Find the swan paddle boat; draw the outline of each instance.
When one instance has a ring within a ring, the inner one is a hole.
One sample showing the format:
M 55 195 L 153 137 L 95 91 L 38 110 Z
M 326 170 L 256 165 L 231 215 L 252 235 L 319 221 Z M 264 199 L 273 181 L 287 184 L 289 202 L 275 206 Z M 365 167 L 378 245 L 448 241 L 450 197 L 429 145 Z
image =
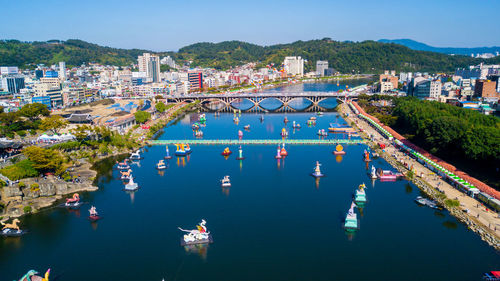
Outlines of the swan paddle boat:
M 301 125 L 300 124 L 295 122 L 296 121 L 293 121 L 292 126 L 292 128 L 296 129 L 300 129 L 301 127 Z
M 201 224 L 197 225 L 197 229 L 191 230 L 185 230 L 179 227 L 178 228 L 178 229 L 184 232 L 188 232 L 181 238 L 181 244 L 182 246 L 198 244 L 204 244 L 213 243 L 213 239 L 210 233 L 207 229 L 205 225 L 206 221 L 202 219 Z
M 2 228 L 0 235 L 7 237 L 17 237 L 21 236 L 27 232 L 23 230 L 18 226 L 18 223 L 20 223 L 20 220 L 16 218 L 16 219 L 13 220 L 12 223 L 5 223 L 1 222 Z
M 134 176 L 130 175 L 130 179 L 128 183 L 125 185 L 124 190 L 129 191 L 134 191 L 138 189 L 139 188 L 137 183 L 133 181 L 133 177 Z
M 95 206 L 92 206 L 89 210 L 89 220 L 93 222 L 98 220 L 102 218 L 103 217 L 100 217 L 97 211 Z
M 244 128 L 246 130 L 250 130 L 250 125 L 248 124 L 249 125 L 245 125 Z
M 372 161 L 371 160 L 370 157 L 370 153 L 366 150 L 364 150 L 363 155 L 363 161 L 368 162 Z
M 200 114 L 199 117 L 199 121 L 201 122 L 205 122 L 206 120 L 206 115 L 204 114 Z
M 316 161 L 316 165 L 314 169 L 313 173 L 311 173 L 311 176 L 316 177 L 314 178 L 324 177 L 324 173 L 323 175 L 320 170 L 321 163 L 320 165 L 319 161 Z
M 224 187 L 231 187 L 230 178 L 229 180 L 229 175 L 226 175 L 221 181 L 221 186 Z

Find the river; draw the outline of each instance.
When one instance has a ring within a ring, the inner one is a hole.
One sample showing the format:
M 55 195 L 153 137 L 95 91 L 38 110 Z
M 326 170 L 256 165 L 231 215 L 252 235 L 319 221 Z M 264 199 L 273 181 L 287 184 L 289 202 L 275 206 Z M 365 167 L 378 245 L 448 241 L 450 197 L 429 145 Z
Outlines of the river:
M 125 193 L 117 170 L 100 170 L 97 192 L 81 194 L 87 203 L 78 213 L 55 208 L 22 218 L 22 226 L 30 232 L 21 238 L 0 239 L 0 280 L 15 280 L 31 269 L 42 271 L 51 268 L 51 280 L 71 281 L 110 280 L 296 280 L 479 280 L 483 272 L 500 268 L 500 255 L 445 211 L 437 211 L 416 205 L 414 200 L 420 193 L 416 186 L 404 180 L 393 182 L 372 182 L 367 175 L 367 167 L 362 160 L 363 145 L 351 145 L 344 148 L 347 154 L 341 158 L 335 157 L 331 146 L 286 146 L 289 156 L 280 161 L 275 160 L 276 146 L 259 145 L 242 147 L 245 160 L 235 161 L 238 147 L 230 147 L 234 153 L 226 160 L 220 155 L 224 146 L 192 146 L 193 152 L 189 157 L 171 159 L 165 172 L 158 172 L 154 166 L 165 154 L 165 147 L 155 146 L 147 148 L 139 165 L 132 166 L 134 176 L 141 188 L 133 194 Z M 234 124 L 232 114 L 221 114 L 218 118 L 207 112 L 207 125 L 203 129 L 205 139 L 235 138 L 244 125 L 250 124 L 251 129 L 242 136 L 249 139 L 279 138 L 285 114 L 264 114 L 264 122 L 259 121 L 260 114 L 243 113 L 238 125 Z M 287 118 L 302 124 L 301 130 L 290 130 L 290 138 L 317 139 L 317 129 L 327 129 L 329 123 L 344 122 L 335 112 L 328 112 L 319 118 L 315 127 L 305 127 L 305 122 L 313 113 L 287 113 Z M 357 210 L 360 227 L 354 235 L 347 235 L 341 225 L 350 204 L 355 187 L 364 182 L 367 186 L 367 203 L 363 210 Z M 215 242 L 206 247 L 185 248 L 180 245 L 181 232 L 176 227 L 191 229 L 204 218 Z M 180 139 L 193 138 L 191 124 L 198 119 L 192 114 L 166 128 L 160 139 Z M 305 84 L 276 89 L 272 91 L 319 90 L 337 87 L 332 84 Z M 87 219 L 89 206 L 94 204 L 104 218 L 92 224 Z M 310 175 L 316 161 L 320 161 L 322 171 L 326 176 L 317 182 Z M 225 175 L 230 175 L 233 187 L 222 191 L 219 180 Z M 376 159 L 371 163 L 376 167 L 391 169 L 383 159 Z

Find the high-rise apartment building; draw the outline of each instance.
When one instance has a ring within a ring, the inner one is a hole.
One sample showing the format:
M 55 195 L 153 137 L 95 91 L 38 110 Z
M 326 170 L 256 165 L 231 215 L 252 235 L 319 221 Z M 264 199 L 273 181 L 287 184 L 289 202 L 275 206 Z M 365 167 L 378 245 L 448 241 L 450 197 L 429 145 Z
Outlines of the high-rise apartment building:
M 317 61 L 316 64 L 316 75 L 321 76 L 321 77 L 325 76 L 325 70 L 328 69 L 328 61 Z
M 203 88 L 203 76 L 202 72 L 196 71 L 192 71 L 188 72 L 188 78 L 189 86 L 190 90 L 194 90 Z
M 287 74 L 293 75 L 297 75 L 302 76 L 304 72 L 304 61 L 299 55 L 298 57 L 294 56 L 292 57 L 285 57 L 284 63 L 284 70 L 285 70 Z
M 151 53 L 144 53 L 143 55 L 138 57 L 138 62 L 139 72 L 145 72 L 147 77 L 147 78 L 151 79 L 152 82 L 160 82 L 160 60 L 159 56 L 150 54 Z
M 65 79 L 66 81 L 66 73 L 65 62 L 61 61 L 60 63 L 59 61 L 59 70 L 58 74 L 60 79 L 64 81 Z

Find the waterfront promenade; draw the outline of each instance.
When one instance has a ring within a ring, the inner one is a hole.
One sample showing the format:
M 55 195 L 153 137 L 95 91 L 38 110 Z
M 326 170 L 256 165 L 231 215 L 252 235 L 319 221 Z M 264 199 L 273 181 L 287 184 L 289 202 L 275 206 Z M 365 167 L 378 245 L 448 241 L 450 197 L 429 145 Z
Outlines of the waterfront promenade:
M 382 143 L 386 145 L 385 152 L 385 156 L 404 166 L 413 168 L 416 177 L 423 181 L 433 188 L 438 188 L 442 192 L 450 199 L 457 199 L 460 203 L 460 208 L 471 220 L 481 224 L 492 234 L 494 234 L 500 241 L 500 218 L 498 214 L 485 208 L 482 204 L 473 198 L 466 195 L 449 184 L 440 177 L 417 161 L 411 158 L 392 145 L 393 144 L 366 122 L 360 118 L 344 103 L 341 108 L 343 113 L 350 113 L 346 119 L 354 123 L 367 134 L 373 136 L 376 143 Z

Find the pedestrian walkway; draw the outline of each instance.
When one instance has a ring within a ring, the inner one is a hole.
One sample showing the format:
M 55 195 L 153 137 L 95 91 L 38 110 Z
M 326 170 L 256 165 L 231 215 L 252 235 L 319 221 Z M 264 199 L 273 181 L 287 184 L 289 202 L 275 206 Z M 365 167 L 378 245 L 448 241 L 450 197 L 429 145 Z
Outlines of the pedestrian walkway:
M 194 139 L 185 139 L 183 140 L 152 140 L 148 142 L 151 145 L 168 145 L 179 144 L 202 145 L 278 145 L 282 144 L 301 145 L 335 145 L 339 144 L 348 145 L 354 145 L 364 143 L 364 140 L 360 139 L 283 139 L 226 139 L 216 140 Z

